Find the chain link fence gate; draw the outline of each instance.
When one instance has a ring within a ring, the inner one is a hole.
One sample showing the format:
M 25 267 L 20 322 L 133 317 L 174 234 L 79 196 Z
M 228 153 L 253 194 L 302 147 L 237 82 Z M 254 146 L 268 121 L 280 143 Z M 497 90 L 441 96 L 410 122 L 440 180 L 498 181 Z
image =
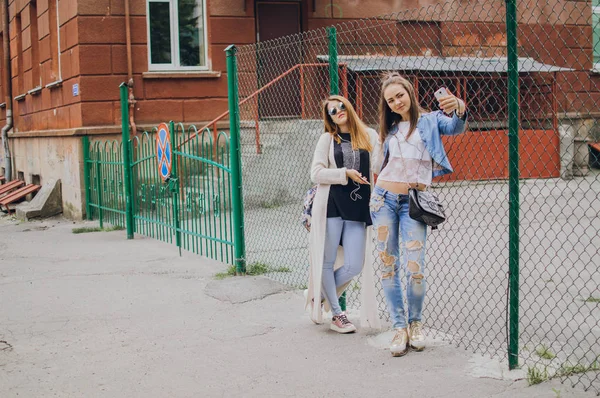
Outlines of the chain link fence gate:
M 600 65 L 599 1 L 525 1 L 517 3 L 518 34 L 512 47 L 506 44 L 511 40 L 505 1 L 470 2 L 454 1 L 380 17 L 341 23 L 333 29 L 320 29 L 238 48 L 238 63 L 247 263 L 259 263 L 274 271 L 268 276 L 298 288 L 306 288 L 308 273 L 307 233 L 299 222 L 303 196 L 310 185 L 310 164 L 318 136 L 324 131 L 319 107 L 337 78 L 340 93 L 350 99 L 365 122 L 377 130 L 380 74 L 390 70 L 399 71 L 414 82 L 421 105 L 432 110 L 438 109 L 432 93 L 442 85 L 466 101 L 470 113 L 468 133 L 443 139 L 455 173 L 434 180 L 433 188 L 446 205 L 449 218 L 440 229 L 428 235 L 428 291 L 423 316 L 430 335 L 442 337 L 475 352 L 510 360 L 508 348 L 528 371 L 530 383 L 555 376 L 600 394 L 600 278 L 599 261 L 600 236 L 600 172 L 594 143 L 600 141 L 600 77 L 592 70 Z M 518 50 L 518 69 L 514 70 L 516 118 L 509 123 L 509 53 Z M 510 263 L 518 268 L 518 296 L 514 296 L 511 318 L 509 314 L 509 239 L 514 254 Z M 358 307 L 360 278 L 348 288 L 348 307 Z M 520 176 L 510 193 L 508 183 L 510 163 Z M 378 285 L 381 314 L 386 314 L 383 293 Z M 509 162 L 509 126 L 516 134 L 510 140 L 514 149 Z M 330 55 L 338 58 L 332 76 L 329 72 Z M 515 221 L 512 238 L 508 235 L 511 211 Z M 330 53 L 329 46 L 333 31 L 337 44 Z M 514 339 L 509 346 L 509 318 Z

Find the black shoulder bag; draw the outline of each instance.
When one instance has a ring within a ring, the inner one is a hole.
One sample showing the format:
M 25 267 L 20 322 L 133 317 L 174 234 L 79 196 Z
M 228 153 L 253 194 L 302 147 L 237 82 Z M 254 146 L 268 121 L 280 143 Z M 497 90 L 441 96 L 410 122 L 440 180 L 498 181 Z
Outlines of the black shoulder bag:
M 409 216 L 413 219 L 424 223 L 433 229 L 437 229 L 437 226 L 445 221 L 446 217 L 443 206 L 438 198 L 434 193 L 426 191 L 420 191 L 414 188 L 409 188 Z
M 443 223 L 446 219 L 444 208 L 439 199 L 434 193 L 427 191 L 421 191 L 415 188 L 409 188 L 408 194 L 409 196 L 409 216 L 413 219 L 421 222 L 431 227 L 432 230 L 437 229 L 439 224 Z M 403 157 L 402 157 L 405 168 L 406 168 L 406 164 Z M 395 138 L 399 141 L 397 137 Z

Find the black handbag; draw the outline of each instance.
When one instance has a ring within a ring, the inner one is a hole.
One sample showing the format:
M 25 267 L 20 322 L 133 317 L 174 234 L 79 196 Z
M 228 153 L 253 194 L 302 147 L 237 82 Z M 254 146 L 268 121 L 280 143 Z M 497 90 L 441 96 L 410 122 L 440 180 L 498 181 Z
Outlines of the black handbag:
M 443 206 L 436 195 L 428 191 L 420 191 L 414 188 L 409 188 L 409 216 L 413 219 L 424 223 L 433 229 L 437 229 L 437 226 L 445 221 L 446 217 Z
M 421 222 L 431 227 L 433 231 L 437 226 L 445 221 L 446 217 L 443 206 L 438 198 L 434 193 L 427 191 L 421 191 L 415 188 L 409 188 L 408 192 L 409 198 L 409 216 L 413 219 Z M 402 156 L 402 160 L 405 168 L 407 167 Z M 396 140 L 400 143 L 399 138 L 395 136 Z

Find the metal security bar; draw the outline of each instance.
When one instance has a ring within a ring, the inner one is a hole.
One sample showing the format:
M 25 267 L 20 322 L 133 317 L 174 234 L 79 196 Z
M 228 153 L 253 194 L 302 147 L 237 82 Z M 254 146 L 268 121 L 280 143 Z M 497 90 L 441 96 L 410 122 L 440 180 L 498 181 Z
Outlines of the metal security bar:
M 298 288 L 306 288 L 308 273 L 308 235 L 299 221 L 304 194 L 310 186 L 310 165 L 315 144 L 322 133 L 321 105 L 333 86 L 352 101 L 360 117 L 377 131 L 380 78 L 385 71 L 399 71 L 414 83 L 421 106 L 436 111 L 435 90 L 442 86 L 466 101 L 469 111 L 468 133 L 443 139 L 454 173 L 434 180 L 432 188 L 445 204 L 449 217 L 439 230 L 428 234 L 427 267 L 428 288 L 424 318 L 429 335 L 439 336 L 474 351 L 506 359 L 510 368 L 525 367 L 532 383 L 554 376 L 600 394 L 600 276 L 598 252 L 600 247 L 600 172 L 598 162 L 600 81 L 594 56 L 600 50 L 596 0 L 584 2 L 512 1 L 480 2 L 464 7 L 465 2 L 453 1 L 375 18 L 340 23 L 333 29 L 321 29 L 237 48 L 247 261 L 265 264 L 273 278 Z M 360 277 L 347 291 L 349 309 L 359 306 Z M 386 313 L 382 289 L 378 282 L 381 316 Z

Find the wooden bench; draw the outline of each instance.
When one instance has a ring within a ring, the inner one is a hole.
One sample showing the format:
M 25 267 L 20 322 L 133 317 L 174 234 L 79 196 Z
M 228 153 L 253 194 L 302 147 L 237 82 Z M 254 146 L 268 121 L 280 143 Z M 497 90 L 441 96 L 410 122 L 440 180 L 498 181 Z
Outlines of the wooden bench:
M 29 184 L 12 192 L 6 195 L 0 199 L 0 210 L 8 212 L 14 210 L 8 206 L 13 203 L 21 200 L 30 194 L 38 191 L 41 187 L 40 185 Z
M 22 187 L 25 184 L 24 181 L 18 180 L 14 180 L 0 186 L 0 198 L 7 194 L 14 189 Z

